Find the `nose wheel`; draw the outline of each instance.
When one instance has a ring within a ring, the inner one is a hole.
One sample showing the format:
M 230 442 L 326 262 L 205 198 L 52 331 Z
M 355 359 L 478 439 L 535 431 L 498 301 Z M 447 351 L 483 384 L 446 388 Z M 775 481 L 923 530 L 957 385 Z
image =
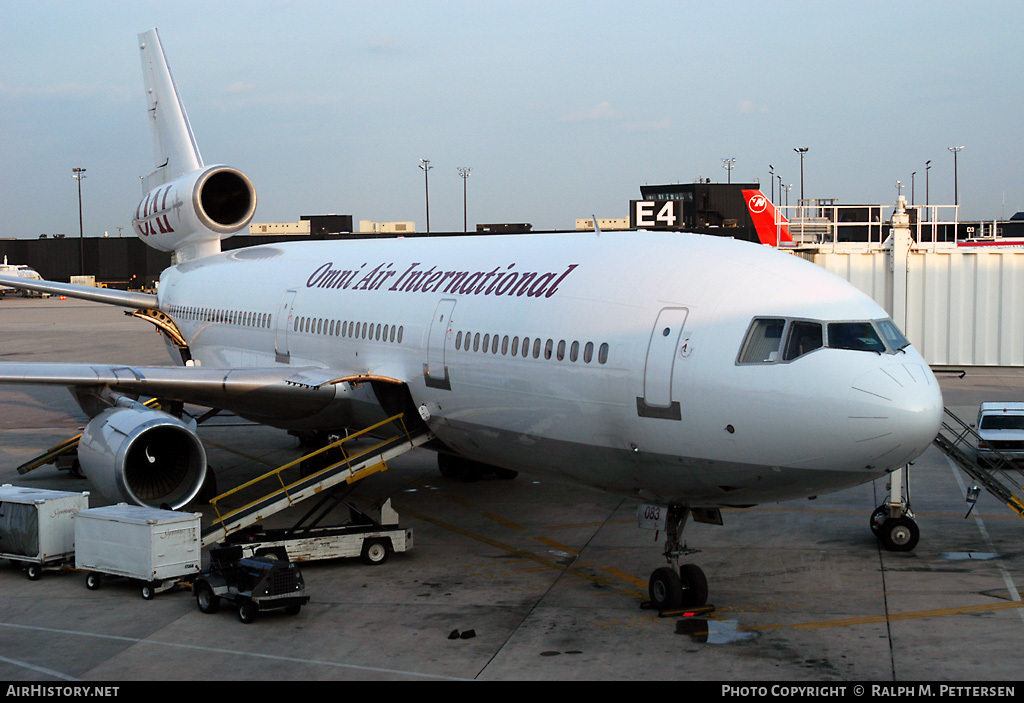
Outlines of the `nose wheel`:
M 870 528 L 883 547 L 888 551 L 905 552 L 912 551 L 918 543 L 920 532 L 909 504 L 909 466 L 892 472 L 888 486 L 890 493 L 889 500 L 876 508 L 870 519 Z M 907 500 L 904 500 L 903 483 L 905 475 L 907 479 Z
M 666 533 L 665 550 L 664 554 L 669 565 L 655 570 L 649 580 L 649 592 L 651 607 L 659 611 L 676 610 L 682 608 L 700 607 L 707 603 L 708 595 L 708 583 L 705 575 L 699 567 L 693 564 L 678 565 L 679 557 L 699 551 L 688 549 L 681 540 L 682 532 L 690 513 L 689 509 L 684 506 L 669 506 L 665 527 Z
M 649 583 L 649 592 L 652 608 L 661 611 L 704 606 L 708 597 L 708 583 L 703 571 L 695 564 L 684 564 L 676 570 L 674 566 L 661 567 L 652 573 Z

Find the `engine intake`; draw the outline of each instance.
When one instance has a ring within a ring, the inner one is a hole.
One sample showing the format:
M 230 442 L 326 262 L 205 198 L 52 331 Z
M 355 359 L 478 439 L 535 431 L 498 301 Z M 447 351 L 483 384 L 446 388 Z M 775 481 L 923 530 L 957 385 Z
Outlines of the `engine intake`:
M 212 231 L 225 234 L 234 233 L 249 223 L 255 211 L 256 201 L 254 188 L 248 178 L 241 172 L 231 168 L 222 167 L 205 171 L 193 190 L 193 205 L 201 222 Z
M 173 251 L 226 238 L 246 227 L 254 215 L 257 202 L 256 193 L 250 180 L 239 170 L 221 165 L 201 169 L 159 186 L 148 192 L 140 201 L 135 211 L 132 224 L 136 234 L 150 246 L 163 251 Z
M 110 500 L 124 501 L 142 506 L 180 508 L 194 499 L 202 487 L 206 476 L 207 464 L 205 450 L 193 426 L 166 413 L 133 403 L 108 408 L 90 421 L 84 430 L 79 443 L 78 457 L 83 470 L 94 487 Z

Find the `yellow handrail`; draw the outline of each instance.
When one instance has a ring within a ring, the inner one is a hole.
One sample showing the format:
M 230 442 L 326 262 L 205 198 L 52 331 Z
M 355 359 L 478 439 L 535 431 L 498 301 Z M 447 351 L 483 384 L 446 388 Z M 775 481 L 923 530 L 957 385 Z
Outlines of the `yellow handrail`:
M 411 440 L 408 430 L 404 422 L 404 413 L 400 413 L 387 419 L 370 426 L 290 462 L 221 494 L 210 500 L 209 504 L 213 507 L 217 515 L 217 520 L 223 529 L 227 530 L 226 522 L 228 518 L 276 495 L 284 494 L 291 503 L 292 498 L 288 490 L 299 483 L 306 483 L 312 477 L 331 471 L 345 463 L 351 471 L 353 461 L 372 453 L 401 435 L 397 434 L 355 454 L 349 456 L 345 451 L 344 444 L 369 433 L 380 427 L 396 421 L 400 423 L 404 435 Z M 288 484 L 283 483 L 282 472 L 299 464 L 304 461 L 335 448 L 341 449 L 343 458 L 310 475 Z M 281 487 L 249 503 L 222 515 L 217 503 L 230 496 L 273 477 L 277 477 Z M 382 461 L 372 467 L 376 471 L 378 466 L 386 464 Z M 373 473 L 367 469 L 364 475 Z

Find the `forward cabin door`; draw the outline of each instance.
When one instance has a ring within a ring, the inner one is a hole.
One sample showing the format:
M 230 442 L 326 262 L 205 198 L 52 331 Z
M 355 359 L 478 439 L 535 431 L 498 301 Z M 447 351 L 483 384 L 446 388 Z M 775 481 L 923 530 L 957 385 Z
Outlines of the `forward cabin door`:
M 637 399 L 638 414 L 643 417 L 681 420 L 680 402 L 672 400 L 673 373 L 678 359 L 687 353 L 685 346 L 683 332 L 688 314 L 688 308 L 663 308 L 659 313 L 651 334 L 645 363 L 643 397 Z
M 447 390 L 451 390 L 448 368 L 446 362 L 446 353 L 451 341 L 453 333 L 452 320 L 453 311 L 456 303 L 456 299 L 443 299 L 437 305 L 430 326 L 426 359 L 424 366 L 425 381 L 428 386 Z
M 287 290 L 283 296 L 277 316 L 277 323 L 275 329 L 275 342 L 276 362 L 281 363 L 290 363 L 289 332 L 294 322 L 294 299 L 296 295 L 296 290 Z

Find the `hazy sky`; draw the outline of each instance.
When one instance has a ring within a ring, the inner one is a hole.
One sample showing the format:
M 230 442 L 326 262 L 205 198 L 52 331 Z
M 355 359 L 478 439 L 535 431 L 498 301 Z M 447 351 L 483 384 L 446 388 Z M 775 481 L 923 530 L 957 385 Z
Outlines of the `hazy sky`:
M 157 26 L 206 164 L 227 163 L 249 174 L 260 198 L 255 222 L 296 221 L 302 214 L 349 213 L 357 220 L 413 220 L 424 229 L 424 180 L 418 159 L 430 159 L 431 230 L 462 230 L 462 183 L 457 167 L 472 167 L 468 188 L 469 222 L 531 222 L 536 229 L 573 228 L 576 217 L 625 217 L 642 184 L 727 179 L 722 159 L 735 158 L 732 181 L 760 181 L 768 194 L 769 163 L 799 197 L 800 163 L 794 147 L 807 147 L 804 194 L 852 203 L 893 203 L 898 179 L 923 204 L 929 159 L 931 203 L 953 202 L 953 145 L 965 145 L 958 158 L 961 219 L 1008 217 L 1024 207 L 1024 165 L 1020 126 L 1024 118 L 1024 2 L 656 2 L 474 2 L 99 1 L 1 0 L 0 13 L 0 238 L 78 232 L 77 191 L 71 167 L 87 167 L 83 188 L 85 235 L 130 231 L 130 215 L 141 194 L 139 179 L 154 167 L 146 118 L 137 34 Z

